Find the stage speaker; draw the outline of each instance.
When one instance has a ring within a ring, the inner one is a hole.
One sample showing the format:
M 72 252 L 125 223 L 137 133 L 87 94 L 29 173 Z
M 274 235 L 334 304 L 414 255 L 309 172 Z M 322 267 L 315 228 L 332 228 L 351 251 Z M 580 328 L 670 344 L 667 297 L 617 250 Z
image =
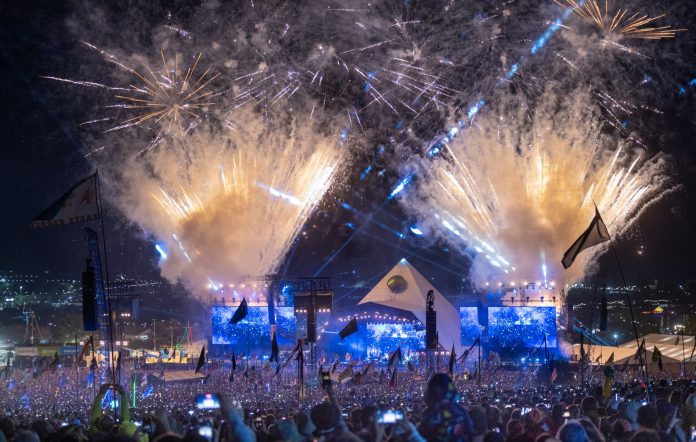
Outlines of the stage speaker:
M 434 310 L 426 310 L 426 350 L 437 350 L 437 317 L 436 319 L 437 312 Z
M 307 314 L 307 343 L 317 343 L 316 317 L 316 313 L 314 308 L 309 308 Z
M 96 299 L 96 279 L 94 269 L 91 264 L 91 260 L 87 259 L 87 268 L 82 274 L 82 297 L 83 319 L 83 327 L 85 331 L 96 331 L 98 327 L 97 324 Z

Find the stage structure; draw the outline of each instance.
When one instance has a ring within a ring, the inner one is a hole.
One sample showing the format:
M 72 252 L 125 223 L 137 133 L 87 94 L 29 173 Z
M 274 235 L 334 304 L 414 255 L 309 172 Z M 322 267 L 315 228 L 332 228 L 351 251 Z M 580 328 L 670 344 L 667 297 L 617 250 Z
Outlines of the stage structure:
M 449 350 L 453 344 L 458 355 L 463 353 L 464 348 L 460 341 L 460 322 L 459 311 L 412 266 L 406 259 L 401 259 L 358 304 L 372 303 L 410 312 L 427 328 L 427 294 L 432 290 L 432 309 L 437 312 L 437 323 L 435 329 L 439 339 L 439 349 Z
M 333 298 L 334 292 L 330 279 L 326 277 L 299 277 L 289 280 L 283 281 L 284 286 L 291 285 L 294 296 L 294 306 L 296 316 L 306 314 L 306 337 L 303 341 L 309 345 L 310 352 L 308 364 L 313 367 L 316 363 L 317 329 L 317 312 L 328 313 L 333 313 Z
M 557 293 L 554 282 L 524 282 L 520 284 L 497 284 L 495 288 L 487 286 L 469 301 L 456 308 L 440 293 L 406 260 L 402 259 L 358 304 L 373 303 L 409 312 L 426 327 L 423 345 L 428 354 L 450 349 L 453 344 L 458 356 L 476 342 L 480 342 L 486 352 L 491 350 L 509 359 L 528 359 L 530 354 L 537 354 L 535 349 L 542 348 L 557 352 L 558 313 L 562 304 L 562 296 Z M 433 365 L 433 358 L 429 356 L 426 360 L 427 365 Z
M 275 274 L 261 276 L 246 276 L 241 283 L 211 288 L 208 301 L 211 319 L 210 340 L 214 352 L 216 347 L 221 352 L 226 354 L 234 350 L 248 354 L 259 352 L 263 354 L 268 353 L 273 333 L 275 333 L 280 347 L 290 351 L 299 339 L 309 346 L 310 356 L 307 360 L 308 365 L 316 362 L 317 324 L 317 314 L 331 314 L 333 310 L 333 287 L 329 277 L 297 277 L 281 278 Z M 248 317 L 234 326 L 228 322 L 243 299 L 247 299 L 248 308 Z
M 426 349 L 427 355 L 426 359 L 427 367 L 431 369 L 435 367 L 434 360 L 435 362 L 435 353 L 438 349 L 439 344 L 437 330 L 437 313 L 434 308 L 434 290 L 429 290 L 426 296 Z

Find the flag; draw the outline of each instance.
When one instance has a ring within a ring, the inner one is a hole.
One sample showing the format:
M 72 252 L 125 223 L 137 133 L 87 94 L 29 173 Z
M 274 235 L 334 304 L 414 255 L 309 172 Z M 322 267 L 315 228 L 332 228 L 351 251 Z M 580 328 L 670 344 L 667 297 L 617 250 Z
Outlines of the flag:
M 89 336 L 91 337 L 86 341 L 85 342 L 83 346 L 80 354 L 78 360 L 84 359 L 84 358 L 87 354 L 89 348 L 93 341 L 93 336 Z
M 389 386 L 393 388 L 396 387 L 397 383 L 397 372 L 396 368 L 394 368 L 389 384 Z
M 345 381 L 350 380 L 353 376 L 353 371 L 352 366 L 348 366 L 340 375 L 338 379 L 339 382 L 341 383 Z
M 147 385 L 148 381 L 147 376 L 146 374 L 142 374 L 141 377 L 140 385 L 141 387 L 145 387 Z
M 348 323 L 339 333 L 339 335 L 341 339 L 342 340 L 349 336 L 358 331 L 357 317 L 353 317 Z
M 399 346 L 396 351 L 393 352 L 388 361 L 388 365 L 387 366 L 391 368 L 394 364 L 398 357 L 398 363 L 401 364 L 402 362 L 402 354 L 400 346 Z
M 301 401 L 305 398 L 304 372 L 304 354 L 302 348 L 302 341 L 298 340 L 297 350 L 298 354 L 297 353 L 298 369 L 298 377 L 299 387 L 298 396 Z
M 130 407 L 132 408 L 136 408 L 137 404 L 136 398 L 137 390 L 137 377 L 135 373 L 134 373 L 132 377 L 131 388 L 131 396 Z
M 379 376 L 378 381 L 380 384 L 385 380 L 386 376 L 384 369 L 381 369 L 380 372 Z
M 453 374 L 454 370 L 455 360 L 456 362 L 456 356 L 454 344 L 452 346 L 448 365 L 449 375 Z
M 243 299 L 230 320 L 230 324 L 234 325 L 243 320 L 247 316 L 248 312 L 248 307 L 247 302 L 245 297 Z
M 553 384 L 556 380 L 558 376 L 557 369 L 555 366 L 552 369 L 550 376 L 550 383 L 552 383 Z
M 608 359 L 607 358 L 606 365 L 610 365 L 614 363 L 614 358 L 615 356 L 613 351 Z
M 362 373 L 363 377 L 374 374 L 375 370 L 374 365 L 374 361 L 371 361 L 365 368 Z
M 272 339 L 272 343 L 271 354 L 269 360 L 269 362 L 279 362 L 279 348 L 277 339 L 275 331 L 273 333 Z
M 204 345 L 201 351 L 197 364 L 195 371 L 195 374 L 198 374 L 205 364 L 205 345 Z
M 152 395 L 154 390 L 154 388 L 151 384 L 143 393 L 141 397 L 143 399 L 145 399 Z
M 55 372 L 57 370 L 59 361 L 58 353 L 56 351 L 53 358 L 48 366 L 48 368 L 51 372 Z
M 34 218 L 30 224 L 30 228 L 36 228 L 67 224 L 91 220 L 99 218 L 99 211 L 97 195 L 97 175 L 96 173 L 78 182 L 72 187 L 56 201 Z
M 33 378 L 37 378 L 45 372 L 48 366 L 49 360 L 48 362 L 47 357 L 43 357 L 36 361 L 32 361 L 32 374 Z
M 10 374 L 10 370 L 11 368 L 8 361 L 7 363 L 6 361 L 6 365 L 0 374 L 0 379 L 5 379 L 9 378 Z
M 653 363 L 657 362 L 660 371 L 663 371 L 663 363 L 662 354 L 660 350 L 655 346 L 654 346 L 652 358 Z
M 622 365 L 621 370 L 621 372 L 625 372 L 628 367 L 629 362 L 629 358 L 626 358 L 626 359 Z
M 612 365 L 607 364 L 604 369 L 605 379 L 603 389 L 603 396 L 608 399 L 611 395 L 613 382 L 614 378 L 614 370 Z
M 642 354 L 645 350 L 645 339 L 643 339 L 637 350 L 636 355 L 635 353 L 634 359 L 637 361 L 641 361 L 642 363 Z
M 595 215 L 589 226 L 571 246 L 564 254 L 561 262 L 564 268 L 568 269 L 572 264 L 580 252 L 586 249 L 606 241 L 610 240 L 610 236 L 606 227 L 599 213 L 597 208 L 595 208 Z
M 88 387 L 93 385 L 94 381 L 94 371 L 91 371 L 88 375 L 86 381 L 86 383 Z
M 236 356 L 234 350 L 233 351 L 231 359 L 231 363 L 232 371 L 235 371 L 236 369 L 237 361 Z

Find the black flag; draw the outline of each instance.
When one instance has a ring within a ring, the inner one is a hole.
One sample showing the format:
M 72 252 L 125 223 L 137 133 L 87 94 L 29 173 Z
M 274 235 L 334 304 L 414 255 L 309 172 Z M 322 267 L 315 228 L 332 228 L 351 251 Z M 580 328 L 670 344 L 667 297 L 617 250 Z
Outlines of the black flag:
M 358 328 L 357 319 L 356 317 L 353 317 L 348 323 L 339 333 L 339 335 L 342 340 L 356 332 L 357 332 Z
M 89 336 L 91 337 L 86 341 L 84 343 L 83 347 L 79 356 L 78 357 L 78 361 L 84 359 L 85 355 L 86 356 L 90 346 L 91 345 L 93 344 L 93 336 Z
M 304 355 L 302 347 L 302 341 L 298 339 L 298 344 L 297 348 L 298 352 L 297 356 L 298 368 L 298 378 L 299 388 L 298 395 L 300 400 L 303 400 L 305 397 L 304 372 Z
M 454 367 L 456 359 L 456 356 L 454 344 L 453 343 L 452 348 L 449 360 L 449 374 L 451 375 L 454 371 Z
M 660 371 L 664 371 L 663 368 L 663 360 L 661 351 L 655 346 L 654 346 L 652 358 L 652 362 L 657 362 Z
M 198 374 L 205 364 L 205 345 L 204 345 L 201 351 L 197 364 L 195 371 L 195 374 Z
M 231 358 L 231 367 L 229 379 L 229 382 L 233 382 L 234 380 L 234 373 L 236 369 L 236 356 L 234 350 L 233 351 Z
M 399 346 L 395 352 L 390 356 L 388 363 L 388 367 L 390 368 L 393 366 L 397 359 L 398 359 L 398 363 L 401 364 L 402 362 L 402 354 L 400 346 Z
M 581 235 L 570 247 L 565 253 L 562 259 L 562 264 L 565 269 L 570 267 L 579 253 L 588 248 L 599 244 L 606 241 L 610 240 L 610 236 L 606 227 L 597 209 L 595 215 L 589 226 Z
M 269 362 L 279 362 L 279 349 L 276 334 L 277 333 L 273 332 L 272 341 L 272 345 L 271 354 L 269 360 Z
M 59 358 L 57 352 L 55 352 L 54 356 L 48 367 L 52 372 L 56 370 L 58 367 Z
M 248 308 L 246 298 L 244 298 L 240 304 L 230 320 L 230 324 L 234 325 L 243 320 L 247 316 L 248 312 Z

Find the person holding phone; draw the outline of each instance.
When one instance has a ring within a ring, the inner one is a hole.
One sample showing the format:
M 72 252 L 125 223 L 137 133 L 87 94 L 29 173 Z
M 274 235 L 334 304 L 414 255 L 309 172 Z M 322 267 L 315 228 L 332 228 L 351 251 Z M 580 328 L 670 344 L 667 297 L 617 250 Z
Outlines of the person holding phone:
M 102 403 L 106 394 L 109 389 L 113 389 L 121 396 L 120 407 L 120 422 L 130 422 L 130 416 L 126 394 L 123 386 L 116 384 L 103 384 L 95 397 L 91 408 L 90 417 L 90 434 L 94 434 L 98 432 L 103 432 L 108 433 L 112 428 L 114 424 L 114 420 L 108 415 L 103 413 L 102 408 Z
M 466 442 L 473 429 L 473 424 L 468 413 L 459 403 L 459 396 L 452 380 L 447 374 L 439 373 L 430 378 L 425 394 L 426 407 L 423 413 L 421 422 L 417 431 L 429 442 Z

